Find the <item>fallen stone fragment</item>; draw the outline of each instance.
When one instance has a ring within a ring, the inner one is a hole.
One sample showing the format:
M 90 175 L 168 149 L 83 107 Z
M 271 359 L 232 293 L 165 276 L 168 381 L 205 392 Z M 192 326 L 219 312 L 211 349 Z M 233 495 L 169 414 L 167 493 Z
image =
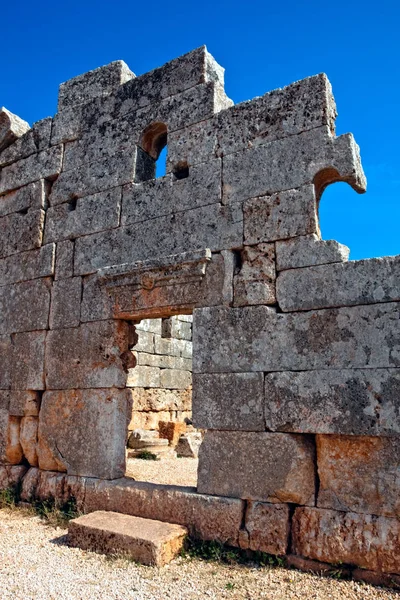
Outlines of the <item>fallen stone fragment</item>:
M 3 106 L 0 110 L 0 152 L 6 148 L 31 128 L 28 123 L 6 109 Z
M 181 435 L 175 448 L 176 453 L 178 457 L 198 458 L 199 451 L 203 438 L 201 432 L 188 432 Z

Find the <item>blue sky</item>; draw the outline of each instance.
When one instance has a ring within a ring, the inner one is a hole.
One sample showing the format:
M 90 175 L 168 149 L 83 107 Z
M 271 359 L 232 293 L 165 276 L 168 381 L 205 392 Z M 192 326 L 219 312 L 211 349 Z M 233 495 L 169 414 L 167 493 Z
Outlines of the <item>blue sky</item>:
M 399 43 L 400 7 L 395 1 L 382 0 L 378 3 L 339 0 L 334 3 L 315 1 L 302 2 L 291 0 L 285 2 L 218 0 L 176 2 L 80 1 L 59 2 L 19 0 L 3 4 L 1 12 L 2 26 L 2 56 L 0 82 L 0 103 L 30 123 L 55 113 L 59 83 L 81 73 L 117 59 L 124 59 L 137 76 L 204 43 L 226 70 L 226 92 L 236 103 L 321 71 L 326 72 L 331 81 L 338 108 L 337 134 L 352 131 L 361 148 L 362 161 L 368 180 L 368 192 L 360 196 L 344 184 L 335 184 L 326 190 L 321 201 L 320 213 L 323 237 L 335 239 L 350 246 L 352 259 L 400 253 L 400 174 L 398 168 L 400 156 L 400 121 L 398 114 L 400 87 L 399 67 L 400 59 Z

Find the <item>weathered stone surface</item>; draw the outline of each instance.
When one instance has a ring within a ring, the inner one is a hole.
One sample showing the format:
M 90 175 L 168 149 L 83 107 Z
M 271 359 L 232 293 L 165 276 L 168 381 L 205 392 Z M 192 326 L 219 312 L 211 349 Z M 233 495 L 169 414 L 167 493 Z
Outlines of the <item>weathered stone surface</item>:
M 0 260 L 0 279 L 1 285 L 36 279 L 43 277 L 54 275 L 55 257 L 55 244 L 48 244 L 37 250 L 31 250 L 26 252 L 22 252 L 5 258 Z
M 28 123 L 9 111 L 5 107 L 1 107 L 0 112 L 0 152 L 2 151 L 23 135 L 30 127 Z
M 75 241 L 75 257 L 74 264 L 75 274 L 87 274 L 92 273 L 105 266 L 152 259 L 156 257 L 162 257 L 201 248 L 208 248 L 215 251 L 242 245 L 243 231 L 242 211 L 240 206 L 223 207 L 218 203 L 165 217 L 156 218 L 146 222 L 131 225 L 120 229 L 86 236 Z
M 165 421 L 159 421 L 159 434 L 160 438 L 168 440 L 169 444 L 174 447 L 176 446 L 181 435 L 185 433 L 187 429 L 186 423 L 173 422 Z
M 182 390 L 187 388 L 191 385 L 192 379 L 191 373 L 188 371 L 173 369 L 161 369 L 160 376 L 160 383 L 162 388 L 169 389 L 173 389 Z
M 11 380 L 12 358 L 12 339 L 10 335 L 0 335 L 0 354 L 1 358 L 0 381 L 0 390 L 5 389 L 9 389 L 11 386 Z
M 105 96 L 115 91 L 123 84 L 136 76 L 132 72 L 124 61 L 118 60 L 73 78 L 61 84 L 59 89 L 58 104 L 58 110 L 60 111 L 66 108 L 75 106 L 86 102 L 94 98 Z
M 236 372 L 302 370 L 397 367 L 400 363 L 400 323 L 398 302 L 377 305 L 348 307 L 288 314 L 275 313 L 270 307 L 255 306 L 239 309 L 217 308 L 195 309 L 193 335 L 193 371 L 206 373 L 217 372 Z
M 16 486 L 20 483 L 27 471 L 27 467 L 23 465 L 13 466 L 5 465 L 0 467 L 0 490 L 5 489 L 11 488 Z
M 120 321 L 102 321 L 84 324 L 77 328 L 59 329 L 49 331 L 47 337 L 45 363 L 47 389 L 103 388 L 124 387 L 126 380 L 126 370 L 128 366 L 132 331 L 128 323 Z
M 147 412 L 143 411 L 137 411 L 133 410 L 131 415 L 131 419 L 128 428 L 129 431 L 133 431 L 138 429 L 145 430 L 158 430 L 160 421 L 169 421 L 176 422 L 177 418 L 176 415 L 177 413 L 173 411 Z
M 46 213 L 45 242 L 56 241 L 62 240 L 68 238 L 73 239 L 80 236 L 118 227 L 121 204 L 121 188 L 117 188 L 104 192 L 76 200 L 76 207 L 75 202 L 65 203 L 49 208 Z
M 31 210 L 26 213 L 18 213 L 10 214 L 0 218 L 0 229 L 1 233 L 0 244 L 0 258 L 40 247 L 42 242 L 45 213 L 42 209 L 38 210 Z
M 216 157 L 217 147 L 217 136 L 216 125 L 218 116 L 191 125 L 185 126 L 173 132 L 168 132 L 168 150 L 166 166 L 167 173 L 172 173 L 182 164 L 187 165 L 191 167 L 201 163 L 207 162 Z
M 153 354 L 142 352 L 135 352 L 136 359 L 138 365 L 145 365 L 155 367 L 159 367 L 163 369 L 174 369 L 186 371 L 191 371 L 192 367 L 192 361 L 186 358 L 174 356 Z M 140 332 L 139 337 L 140 339 Z
M 329 128 L 320 127 L 303 133 L 230 155 L 225 157 L 223 163 L 223 201 L 227 203 L 237 202 L 258 196 L 268 195 L 283 190 L 289 190 L 311 183 L 318 174 L 329 169 L 329 181 L 347 181 L 357 191 L 361 192 L 365 191 L 366 184 L 359 156 L 359 149 L 350 133 L 336 138 L 331 136 Z
M 62 146 L 55 146 L 51 148 L 25 158 L 3 168 L 1 173 L 0 188 L 0 193 L 4 193 L 21 187 L 31 182 L 41 179 L 53 179 L 60 173 L 62 165 Z
M 275 249 L 274 244 L 267 244 L 263 243 L 256 246 L 245 246 L 241 252 L 241 262 L 240 269 L 234 277 L 234 306 L 263 305 L 276 304 L 275 287 L 275 280 L 276 276 L 275 267 Z
M 245 244 L 255 244 L 274 241 L 309 234 L 319 234 L 319 228 L 314 184 L 308 184 L 295 189 L 291 189 L 273 194 L 249 199 L 244 202 L 244 232 Z
M 57 243 L 56 253 L 55 276 L 55 280 L 57 280 L 72 277 L 73 275 L 73 262 L 74 246 L 74 242 L 69 240 L 65 240 Z
M 40 396 L 37 391 L 29 390 L 13 390 L 10 394 L 10 400 L 9 411 L 12 416 L 16 416 L 25 417 L 23 416 L 35 417 L 39 416 L 40 404 Z
M 142 319 L 139 323 L 135 324 L 135 328 L 137 332 L 142 332 L 142 331 L 149 332 L 161 335 L 162 327 L 162 319 L 161 318 L 157 319 Z M 141 334 L 139 333 L 139 339 Z
M 50 301 L 50 289 L 51 283 L 49 279 L 41 279 L 0 287 L 0 313 L 2 317 L 0 324 L 0 334 L 16 332 L 20 332 L 47 329 L 48 324 L 48 320 Z
M 146 366 L 137 366 L 129 370 L 126 385 L 129 387 L 138 387 L 153 388 L 157 388 L 161 387 L 160 380 L 160 369 L 156 367 Z
M 70 476 L 63 473 L 40 470 L 36 468 L 32 467 L 27 472 L 22 482 L 21 500 L 30 502 L 33 500 L 45 501 L 46 500 L 54 500 L 61 504 L 75 499 L 78 511 L 82 513 L 84 500 L 86 483 L 87 479 L 83 477 Z
M 317 370 L 312 371 L 268 373 L 265 379 L 265 415 L 267 428 L 274 431 L 335 434 L 396 436 L 400 434 L 400 369 L 349 369 Z
M 37 447 L 38 425 L 38 417 L 28 416 L 21 419 L 20 441 L 23 451 L 25 457 L 31 466 L 38 467 Z
M 56 329 L 74 327 L 78 327 L 80 323 L 80 309 L 82 290 L 82 278 L 78 277 L 70 277 L 72 278 L 58 280 L 53 282 L 49 324 L 51 329 Z
M 85 512 L 91 512 L 95 510 L 110 510 L 141 517 L 155 519 L 165 522 L 176 523 L 187 527 L 191 533 L 204 540 L 217 540 L 232 545 L 237 545 L 240 526 L 242 518 L 243 502 L 237 499 L 204 495 L 197 493 L 194 488 L 177 487 L 168 485 L 160 485 L 143 482 L 134 481 L 128 478 L 123 478 L 114 482 L 98 481 L 88 481 L 85 499 Z
M 179 437 L 178 443 L 176 445 L 175 450 L 178 457 L 197 458 L 202 441 L 202 434 L 199 432 L 187 432 Z
M 188 177 L 183 179 L 177 179 L 173 174 L 141 183 L 126 186 L 123 191 L 123 205 L 121 219 L 121 224 L 125 225 L 149 220 L 154 218 L 173 214 L 195 208 L 219 202 L 221 198 L 221 159 L 215 159 L 206 163 L 190 168 Z
M 285 504 L 270 504 L 258 502 L 249 502 L 245 515 L 244 529 L 240 530 L 239 544 L 241 548 L 264 552 L 269 554 L 282 555 L 286 553 L 288 545 L 290 529 L 289 512 L 289 506 Z
M 0 390 L 0 464 L 6 462 L 6 457 L 5 457 L 7 441 L 8 424 L 9 418 L 9 414 L 8 410 L 10 402 L 10 392 L 6 390 Z
M 156 354 L 167 354 L 173 356 L 180 356 L 186 358 L 192 358 L 192 350 L 193 346 L 191 341 L 185 340 L 179 340 L 174 338 L 168 339 L 158 337 L 160 336 L 155 336 L 154 342 L 155 342 L 154 350 Z M 135 350 L 139 347 L 135 346 Z
M 378 516 L 340 512 L 315 508 L 296 508 L 292 524 L 292 540 L 294 553 L 313 559 L 336 564 L 341 563 L 353 564 L 366 569 L 394 573 L 400 573 L 400 520 Z
M 123 554 L 129 556 L 141 564 L 160 567 L 169 563 L 181 551 L 188 530 L 180 525 L 165 523 L 159 521 L 130 516 L 111 511 L 96 511 L 88 515 L 84 515 L 69 522 L 68 527 L 68 541 L 71 546 L 107 554 Z
M 44 362 L 46 331 L 32 331 L 24 333 L 18 333 L 13 336 L 13 345 L 12 356 L 13 364 L 12 369 L 11 384 L 12 390 L 42 390 L 45 388 L 44 375 Z
M 346 263 L 312 267 L 301 269 L 291 270 L 280 274 L 277 281 L 277 296 L 282 311 L 305 310 L 335 306 L 366 304 L 374 304 L 384 302 L 389 302 L 400 299 L 400 255 L 398 256 L 351 261 Z
M 136 161 L 136 153 L 129 153 L 119 152 L 111 157 L 93 163 L 85 164 L 78 168 L 62 172 L 53 185 L 50 198 L 52 206 L 78 199 L 134 181 Z
M 320 483 L 317 506 L 321 508 L 335 509 L 341 511 L 363 513 L 394 517 L 400 517 L 400 501 L 399 460 L 400 438 L 345 436 L 317 435 L 317 453 L 318 471 Z
M 198 487 L 199 493 L 210 494 L 276 503 L 289 502 L 306 505 L 313 505 L 315 492 L 314 451 L 313 443 L 308 438 L 291 434 L 215 431 L 208 431 L 205 435 L 199 454 Z
M 24 456 L 22 447 L 20 441 L 20 434 L 21 420 L 19 417 L 9 416 L 8 418 L 7 435 L 5 453 L 6 462 L 10 464 L 16 465 L 22 462 Z
M 155 346 L 155 338 L 157 339 L 158 336 L 156 336 L 151 332 L 141 331 L 136 344 L 135 343 L 134 349 L 137 355 L 140 352 L 144 352 L 153 354 Z
M 53 118 L 51 141 L 51 145 L 66 143 L 66 148 L 71 141 L 79 139 L 87 130 L 93 127 L 100 127 L 101 124 L 106 124 L 110 119 L 115 103 L 115 95 L 110 95 L 101 97 L 94 98 L 82 104 L 71 107 L 67 107 L 55 114 Z
M 12 145 L 0 152 L 0 167 L 4 166 L 13 162 L 29 156 L 42 150 L 49 148 L 52 123 L 52 118 L 48 117 L 33 124 L 32 128 L 27 131 L 17 140 Z
M 262 373 L 228 373 L 224 374 L 193 374 L 193 422 L 196 427 L 204 429 L 258 431 L 264 431 L 265 427 L 263 411 L 264 385 L 264 377 Z
M 334 240 L 320 240 L 316 234 L 298 237 L 288 240 L 276 242 L 276 252 L 277 270 L 279 271 L 317 265 L 323 265 L 333 263 L 342 263 L 348 260 L 350 249 Z
M 46 187 L 46 183 L 43 179 L 29 184 L 14 191 L 8 193 L 0 197 L 0 216 L 2 217 L 12 213 L 25 212 L 30 208 L 34 209 L 45 208 Z
M 111 389 L 74 390 L 45 392 L 42 403 L 39 420 L 39 444 L 38 448 L 39 468 L 49 470 L 42 460 L 42 441 L 49 450 L 57 463 L 61 463 L 69 475 L 114 479 L 123 476 L 125 472 L 125 447 L 128 419 L 130 415 L 129 393 L 125 390 Z
M 164 411 L 168 410 L 179 411 L 187 411 L 191 410 L 191 390 L 178 390 L 174 391 L 159 389 L 152 389 L 136 388 L 131 390 L 132 408 L 135 411 Z

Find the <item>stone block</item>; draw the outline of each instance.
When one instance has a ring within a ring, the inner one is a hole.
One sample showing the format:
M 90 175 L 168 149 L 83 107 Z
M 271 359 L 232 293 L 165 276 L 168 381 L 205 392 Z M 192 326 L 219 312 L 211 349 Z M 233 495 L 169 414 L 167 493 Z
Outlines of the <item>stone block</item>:
M 276 265 L 277 271 L 289 269 L 295 269 L 308 266 L 323 265 L 333 263 L 342 263 L 348 260 L 350 249 L 334 240 L 320 240 L 316 234 L 311 235 L 302 236 L 287 240 L 276 242 Z
M 79 139 L 89 129 L 99 127 L 108 123 L 112 117 L 112 113 L 115 103 L 115 95 L 110 95 L 101 97 L 94 98 L 82 104 L 71 107 L 66 107 L 61 111 L 55 114 L 53 118 L 51 141 L 51 145 L 66 143 L 66 148 L 71 141 Z
M 335 306 L 386 303 L 400 299 L 400 256 L 377 258 L 291 270 L 280 274 L 277 281 L 277 295 L 279 304 L 283 312 L 315 309 Z
M 187 432 L 179 437 L 178 443 L 175 448 L 176 453 L 178 457 L 194 458 L 198 458 L 199 451 L 202 441 L 202 434 L 199 432 Z
M 38 426 L 38 417 L 30 416 L 22 418 L 21 422 L 20 437 L 20 441 L 24 455 L 29 464 L 34 467 L 38 466 L 37 448 Z
M 5 107 L 1 107 L 0 112 L 0 152 L 11 145 L 27 131 L 30 129 L 29 124 L 16 115 L 7 110 Z
M 0 192 L 1 194 L 21 187 L 29 183 L 42 179 L 53 179 L 61 172 L 62 164 L 62 146 L 55 146 L 51 148 L 32 155 L 2 168 L 0 184 Z
M 6 461 L 6 453 L 7 439 L 9 416 L 10 392 L 6 390 L 0 390 L 0 465 Z
M 0 167 L 1 167 L 27 157 L 40 151 L 49 148 L 52 123 L 52 118 L 48 117 L 33 124 L 32 128 L 27 131 L 9 147 L 0 152 Z
M 46 183 L 44 180 L 40 180 L 22 187 L 14 191 L 8 193 L 0 197 L 0 217 L 2 217 L 12 213 L 25 213 L 29 208 L 36 209 L 45 208 L 46 187 Z
M 0 490 L 5 489 L 16 487 L 21 481 L 24 477 L 27 472 L 27 467 L 23 465 L 13 466 L 5 465 L 0 467 Z
M 131 184 L 123 188 L 123 205 L 121 219 L 121 225 L 141 222 L 158 217 L 165 216 L 211 204 L 221 202 L 221 162 L 219 158 L 190 168 L 188 177 L 183 179 L 177 179 L 173 174 L 137 184 Z
M 70 202 L 65 203 L 51 207 L 47 210 L 45 232 L 44 236 L 45 242 L 62 240 L 68 238 L 72 239 L 100 231 L 118 227 L 121 204 L 121 188 L 116 188 L 105 192 L 96 194 Z
M 319 508 L 333 509 L 348 512 L 364 513 L 392 517 L 400 517 L 400 501 L 399 460 L 400 438 L 323 435 L 317 435 L 317 455 L 318 471 L 320 484 L 317 504 Z
M 256 246 L 245 246 L 241 252 L 241 263 L 238 271 L 233 280 L 234 288 L 234 306 L 263 305 L 276 304 L 275 287 L 275 280 L 276 276 L 275 267 L 275 249 L 274 244 L 269 244 L 263 243 Z
M 126 370 L 129 365 L 127 356 L 131 342 L 132 331 L 128 323 L 120 321 L 102 321 L 84 324 L 77 328 L 59 329 L 49 331 L 47 336 L 45 362 L 46 380 L 47 389 L 103 388 L 124 387 L 126 380 Z
M 138 340 L 134 347 L 135 352 L 140 353 L 138 352 L 154 353 L 155 341 L 158 338 L 151 332 L 141 330 L 138 336 Z
M 135 175 L 136 153 L 129 153 L 119 152 L 111 157 L 91 163 L 82 165 L 82 166 L 71 170 L 62 172 L 53 185 L 50 198 L 51 206 L 53 206 L 81 198 L 119 186 L 133 181 Z
M 24 333 L 16 333 L 13 337 L 13 346 L 12 357 L 13 363 L 11 379 L 11 386 L 13 390 L 18 390 L 22 391 L 29 390 L 42 390 L 45 388 L 44 373 L 44 363 L 46 331 L 32 331 Z
M 243 235 L 242 211 L 240 206 L 223 207 L 219 203 L 179 213 L 166 217 L 161 217 L 115 230 L 91 235 L 80 238 L 75 242 L 75 255 L 74 264 L 75 274 L 87 274 L 92 273 L 103 267 L 130 262 L 142 261 L 205 248 L 209 248 L 213 251 L 228 249 L 242 245 Z
M 136 388 L 130 390 L 132 401 L 132 407 L 134 411 L 187 411 L 191 410 L 191 390 L 174 390 L 174 391 L 159 389 L 152 389 Z
M 270 504 L 259 502 L 249 502 L 245 515 L 244 528 L 240 531 L 239 544 L 241 548 L 277 555 L 285 555 L 288 547 L 290 530 L 290 517 L 289 506 L 285 504 Z
M 159 426 L 159 422 L 172 419 L 173 413 L 168 411 L 152 412 L 137 411 L 133 410 L 131 415 L 131 419 L 128 426 L 128 431 L 133 431 L 138 429 L 149 430 L 158 430 Z M 141 390 L 144 388 L 137 388 Z
M 171 322 L 171 336 L 177 339 L 181 339 L 191 341 L 192 339 L 192 328 L 191 323 L 186 322 L 178 320 L 177 317 L 172 317 Z
M 138 365 L 145 365 L 155 367 L 159 367 L 163 369 L 174 369 L 186 371 L 191 371 L 192 367 L 192 361 L 189 359 L 181 357 L 165 355 L 155 354 L 151 354 L 140 352 L 139 353 L 135 352 L 135 357 L 136 355 Z
M 11 386 L 11 372 L 13 363 L 12 358 L 12 339 L 10 335 L 0 335 L 0 354 L 1 358 L 0 381 L 0 390 L 5 389 L 9 389 Z
M 40 412 L 38 437 L 39 441 L 38 450 L 39 468 L 46 470 L 62 470 L 60 469 L 47 469 L 46 453 L 42 456 L 41 441 L 49 451 L 56 463 L 61 463 L 69 475 L 114 479 L 123 476 L 125 472 L 125 448 L 128 420 L 130 413 L 129 393 L 125 390 L 111 389 L 91 390 L 74 390 L 45 392 Z
M 180 340 L 173 338 L 162 338 L 158 336 L 155 336 L 155 348 L 154 350 L 156 354 L 164 355 L 168 355 L 177 357 L 192 358 L 192 350 L 193 346 L 191 341 L 185 340 Z M 135 346 L 135 351 L 137 348 Z
M 319 228 L 314 184 L 308 184 L 301 187 L 250 199 L 244 202 L 244 234 L 245 244 L 255 244 L 311 234 L 319 234 Z
M 0 240 L 0 257 L 3 258 L 18 253 L 41 247 L 42 242 L 45 213 L 42 209 L 38 210 L 31 210 L 24 214 L 18 213 L 10 214 L 0 218 L 0 227 L 2 234 Z
M 135 387 L 156 388 L 161 387 L 160 380 L 160 369 L 156 367 L 144 366 L 137 366 L 129 370 L 126 385 L 129 387 Z
M 57 280 L 72 277 L 73 275 L 73 262 L 74 246 L 74 242 L 70 240 L 65 240 L 57 243 L 56 250 L 55 276 L 55 280 Z
M 359 149 L 350 133 L 334 138 L 327 127 L 320 127 L 303 133 L 225 156 L 223 163 L 223 203 L 238 202 L 259 196 L 269 195 L 282 190 L 290 190 L 313 182 L 320 173 L 329 175 L 329 183 L 336 181 L 347 181 L 358 192 L 365 192 L 366 184 L 360 161 Z M 320 174 L 322 188 L 328 182 Z
M 169 389 L 176 389 L 180 390 L 188 388 L 192 382 L 192 377 L 190 372 L 188 371 L 173 369 L 161 369 L 160 376 L 160 383 L 162 388 Z
M 203 429 L 209 429 L 243 431 L 265 431 L 265 425 L 263 411 L 264 385 L 264 373 L 227 373 L 223 374 L 193 374 L 193 420 L 195 427 Z
M 58 102 L 58 110 L 60 111 L 86 102 L 94 98 L 105 96 L 117 91 L 120 86 L 136 76 L 134 74 L 123 60 L 118 60 L 73 78 L 61 84 L 59 89 Z
M 195 309 L 193 335 L 193 372 L 211 373 L 215 372 L 294 371 L 328 369 L 373 368 L 397 367 L 400 363 L 399 343 L 400 335 L 399 303 L 387 303 L 375 305 L 357 306 L 287 314 L 274 312 L 270 307 L 258 306 L 233 309 L 216 307 L 204 309 Z
M 400 573 L 400 520 L 380 516 L 359 514 L 352 512 L 341 512 L 316 508 L 296 508 L 292 523 L 292 536 L 293 552 L 308 558 L 335 564 L 342 563 L 354 565 L 366 569 L 382 572 Z
M 179 165 L 183 164 L 192 167 L 201 163 L 205 163 L 216 157 L 217 147 L 217 116 L 179 129 L 173 132 L 168 132 L 168 150 L 166 170 L 169 173 L 174 172 Z
M 10 394 L 10 400 L 9 411 L 11 416 L 30 417 L 35 417 L 39 416 L 41 398 L 38 391 L 28 390 L 13 390 Z
M 174 447 L 176 446 L 181 435 L 185 433 L 187 429 L 186 423 L 173 422 L 167 421 L 159 421 L 159 434 L 160 438 L 168 440 L 169 444 Z
M 191 534 L 205 540 L 216 540 L 231 545 L 237 545 L 243 510 L 243 502 L 237 499 L 204 495 L 197 493 L 195 489 L 168 485 L 160 485 L 135 481 L 129 478 L 124 478 L 113 482 L 99 481 L 93 480 L 87 483 L 84 508 L 86 513 L 95 510 L 109 510 L 186 526 Z
M 47 329 L 50 303 L 50 291 L 51 281 L 46 278 L 39 279 L 0 287 L 0 313 L 2 317 L 0 324 L 0 334 Z
M 24 456 L 20 438 L 21 419 L 18 417 L 10 416 L 8 417 L 7 432 L 5 452 L 5 459 L 7 463 L 14 465 L 20 464 L 23 460 Z
M 82 290 L 82 277 L 70 277 L 72 278 L 58 280 L 53 283 L 49 323 L 51 329 L 58 329 L 63 328 L 78 327 L 80 323 L 80 310 Z
M 111 511 L 96 511 L 88 515 L 84 515 L 70 521 L 68 525 L 68 539 L 69 545 L 85 550 L 89 550 L 106 554 L 122 554 L 130 557 L 140 564 L 161 567 L 169 563 L 182 549 L 187 533 L 187 529 L 179 525 L 166 523 L 159 521 L 130 516 Z
M 199 454 L 198 483 L 198 493 L 225 496 L 276 503 L 292 503 L 306 505 L 314 505 L 315 495 L 315 471 L 314 462 L 315 452 L 313 442 L 305 436 L 289 434 L 258 432 L 250 432 L 208 431 L 205 435 Z
M 139 323 L 135 324 L 135 328 L 138 333 L 139 339 L 142 331 L 149 332 L 161 335 L 162 325 L 162 319 L 161 318 L 157 319 L 142 319 Z
M 309 433 L 384 436 L 396 436 L 400 434 L 399 402 L 400 382 L 400 369 L 368 368 L 364 369 L 330 369 L 296 372 L 267 373 L 265 380 L 265 416 L 267 428 L 273 431 L 279 431 Z
M 0 260 L 0 277 L 1 285 L 31 280 L 43 277 L 51 276 L 54 274 L 55 260 L 55 244 L 48 244 L 39 249 L 22 252 L 5 258 Z

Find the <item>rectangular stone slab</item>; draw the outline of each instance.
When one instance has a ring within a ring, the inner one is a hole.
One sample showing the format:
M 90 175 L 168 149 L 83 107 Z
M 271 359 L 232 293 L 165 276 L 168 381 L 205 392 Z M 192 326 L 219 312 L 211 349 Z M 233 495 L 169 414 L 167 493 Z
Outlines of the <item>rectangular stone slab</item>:
M 45 331 L 32 331 L 23 333 L 16 333 L 13 337 L 11 384 L 12 390 L 42 390 L 45 388 L 44 375 L 44 360 L 46 333 Z
M 47 278 L 43 278 L 35 280 L 23 282 L 0 287 L 0 313 L 2 317 L 0 324 L 0 334 L 9 333 L 22 332 L 47 329 L 50 304 L 50 295 L 51 281 Z
M 4 193 L 21 187 L 31 182 L 41 179 L 52 179 L 60 173 L 62 165 L 62 146 L 55 146 L 51 148 L 25 158 L 3 168 L 1 173 L 0 188 L 0 193 Z
M 1 285 L 23 281 L 31 280 L 43 277 L 54 275 L 55 257 L 56 244 L 48 244 L 39 249 L 22 252 L 5 258 L 0 260 L 0 279 Z
M 33 124 L 32 128 L 30 129 L 10 146 L 0 153 L 0 167 L 4 166 L 48 148 L 50 144 L 50 139 L 52 124 L 52 117 L 48 117 Z
M 265 380 L 265 415 L 267 428 L 273 431 L 281 431 L 305 433 L 400 436 L 400 369 L 368 369 L 341 369 L 267 373 Z
M 396 256 L 368 259 L 364 260 L 292 270 L 281 273 L 277 279 L 277 296 L 280 307 L 284 312 L 315 309 L 327 307 L 382 303 L 400 300 L 400 255 Z
M 276 503 L 288 502 L 305 505 L 314 505 L 315 486 L 314 449 L 313 443 L 308 437 L 291 434 L 256 432 L 207 431 L 199 451 L 198 488 L 199 493 L 225 496 Z
M 400 366 L 400 303 L 387 303 L 382 304 L 286 314 L 274 312 L 271 308 L 263 306 L 246 307 L 234 309 L 214 307 L 194 310 L 193 345 L 193 372 L 226 372 L 277 371 L 293 370 L 367 368 L 383 368 Z
M 400 438 L 323 435 L 317 435 L 317 458 L 319 479 L 320 483 L 317 506 L 323 508 L 379 515 L 400 518 L 400 487 L 399 472 Z
M 319 236 L 315 235 L 300 236 L 292 239 L 276 241 L 276 249 L 277 271 L 279 271 L 317 265 L 327 265 L 331 263 L 342 263 L 348 260 L 350 249 L 334 240 L 320 240 Z
M 304 507 L 295 509 L 292 525 L 292 533 L 293 553 L 312 559 L 335 564 L 342 563 L 356 565 L 362 568 L 391 573 L 400 573 L 400 520 L 379 516 Z
M 10 214 L 0 218 L 0 229 L 2 233 L 0 240 L 0 258 L 41 247 L 45 217 L 45 212 L 40 209 L 36 210 L 32 209 L 27 212 Z
M 14 191 L 8 193 L 0 197 L 0 217 L 4 216 L 8 214 L 15 213 L 21 211 L 25 211 L 30 208 L 44 208 L 45 204 L 45 190 L 46 186 L 44 180 L 40 180 L 22 187 Z
M 122 554 L 130 557 L 141 564 L 160 567 L 170 562 L 181 551 L 187 533 L 187 529 L 179 525 L 121 514 L 116 512 L 97 511 L 71 520 L 68 525 L 68 541 L 71 546 L 107 554 Z

